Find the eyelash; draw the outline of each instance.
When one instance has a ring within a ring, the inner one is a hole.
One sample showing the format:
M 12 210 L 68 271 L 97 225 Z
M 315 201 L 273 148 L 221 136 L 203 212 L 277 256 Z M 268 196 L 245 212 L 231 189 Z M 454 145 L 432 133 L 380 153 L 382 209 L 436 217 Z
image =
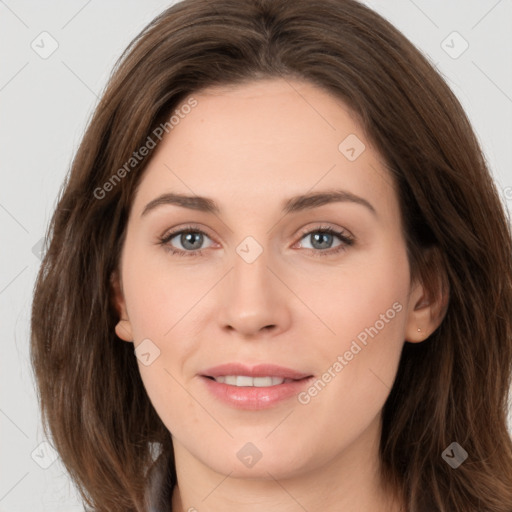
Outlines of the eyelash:
M 333 249 L 317 250 L 313 249 L 309 249 L 315 257 L 323 257 L 336 254 L 346 250 L 350 246 L 354 245 L 355 239 L 351 236 L 349 236 L 329 226 L 322 226 L 311 230 L 301 232 L 300 239 L 301 239 L 308 235 L 315 233 L 331 234 L 337 236 L 343 243 Z M 159 244 L 172 254 L 179 256 L 203 256 L 206 249 L 201 249 L 193 251 L 185 251 L 173 248 L 169 243 L 174 237 L 183 233 L 198 233 L 206 236 L 210 238 L 207 233 L 193 225 L 189 225 L 158 238 L 159 238 Z

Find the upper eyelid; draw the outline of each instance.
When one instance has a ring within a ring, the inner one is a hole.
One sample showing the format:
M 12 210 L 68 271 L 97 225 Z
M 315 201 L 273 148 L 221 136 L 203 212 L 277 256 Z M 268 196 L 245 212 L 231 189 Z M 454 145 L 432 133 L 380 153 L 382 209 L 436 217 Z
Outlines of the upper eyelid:
M 180 234 L 184 232 L 198 232 L 208 236 L 212 241 L 214 237 L 209 234 L 207 230 L 198 226 L 197 227 L 191 226 L 185 226 L 180 228 L 168 230 L 164 232 L 164 234 L 159 238 L 164 239 L 171 239 Z
M 340 233 L 348 238 L 355 238 L 349 230 L 343 227 L 334 227 L 330 225 L 325 224 L 321 224 L 321 225 L 314 227 L 305 228 L 300 230 L 299 235 L 304 236 L 317 231 L 333 230 Z

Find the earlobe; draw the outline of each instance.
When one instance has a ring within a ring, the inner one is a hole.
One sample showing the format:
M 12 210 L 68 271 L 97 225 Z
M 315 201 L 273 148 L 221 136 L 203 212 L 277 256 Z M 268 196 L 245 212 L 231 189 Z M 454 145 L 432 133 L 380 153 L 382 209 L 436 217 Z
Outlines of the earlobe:
M 130 321 L 129 320 L 120 279 L 117 271 L 113 271 L 110 281 L 111 285 L 111 294 L 113 305 L 119 316 L 119 320 L 115 327 L 115 331 L 118 337 L 123 340 L 129 342 L 133 342 L 133 335 Z
M 405 341 L 413 343 L 418 343 L 426 340 L 439 326 L 446 315 L 449 298 L 449 291 L 446 283 L 440 279 L 438 288 L 435 292 L 435 296 L 429 294 L 422 285 L 418 285 L 413 294 L 411 294 L 411 299 L 405 333 Z
M 422 287 L 420 287 L 419 293 L 421 293 L 420 298 L 412 305 L 413 309 L 409 314 L 406 326 L 405 340 L 412 343 L 418 343 L 427 339 L 431 332 L 432 317 L 431 310 L 431 302 L 424 294 Z
M 122 319 L 116 324 L 115 331 L 118 337 L 123 340 L 129 342 L 133 342 L 133 338 L 131 326 L 129 320 Z

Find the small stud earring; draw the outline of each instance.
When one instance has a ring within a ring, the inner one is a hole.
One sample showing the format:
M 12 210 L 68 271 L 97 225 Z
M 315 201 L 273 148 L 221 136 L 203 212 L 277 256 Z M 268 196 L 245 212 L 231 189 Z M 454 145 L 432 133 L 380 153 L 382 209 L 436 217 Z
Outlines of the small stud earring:
M 416 330 L 419 332 L 422 330 L 419 328 Z

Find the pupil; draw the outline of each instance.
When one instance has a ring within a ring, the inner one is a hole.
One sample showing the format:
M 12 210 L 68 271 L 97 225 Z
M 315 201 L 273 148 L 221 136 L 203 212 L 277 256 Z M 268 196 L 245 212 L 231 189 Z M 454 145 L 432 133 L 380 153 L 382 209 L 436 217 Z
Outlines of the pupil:
M 322 240 L 322 237 L 331 237 L 332 235 L 328 233 L 318 233 L 313 235 L 315 243 L 318 239 Z M 325 247 L 319 247 L 322 249 L 329 248 L 324 246 Z M 320 244 L 321 245 L 322 245 L 321 241 Z M 327 242 L 327 246 L 329 245 Z M 324 239 L 325 241 L 325 238 Z
M 202 238 L 202 234 L 198 233 L 189 233 L 185 235 L 182 235 L 182 239 L 181 242 L 183 246 L 183 247 L 188 248 L 193 250 L 196 249 L 201 246 Z M 191 238 L 192 240 L 195 236 L 199 237 L 199 243 L 192 247 L 187 247 L 187 243 L 188 244 Z

